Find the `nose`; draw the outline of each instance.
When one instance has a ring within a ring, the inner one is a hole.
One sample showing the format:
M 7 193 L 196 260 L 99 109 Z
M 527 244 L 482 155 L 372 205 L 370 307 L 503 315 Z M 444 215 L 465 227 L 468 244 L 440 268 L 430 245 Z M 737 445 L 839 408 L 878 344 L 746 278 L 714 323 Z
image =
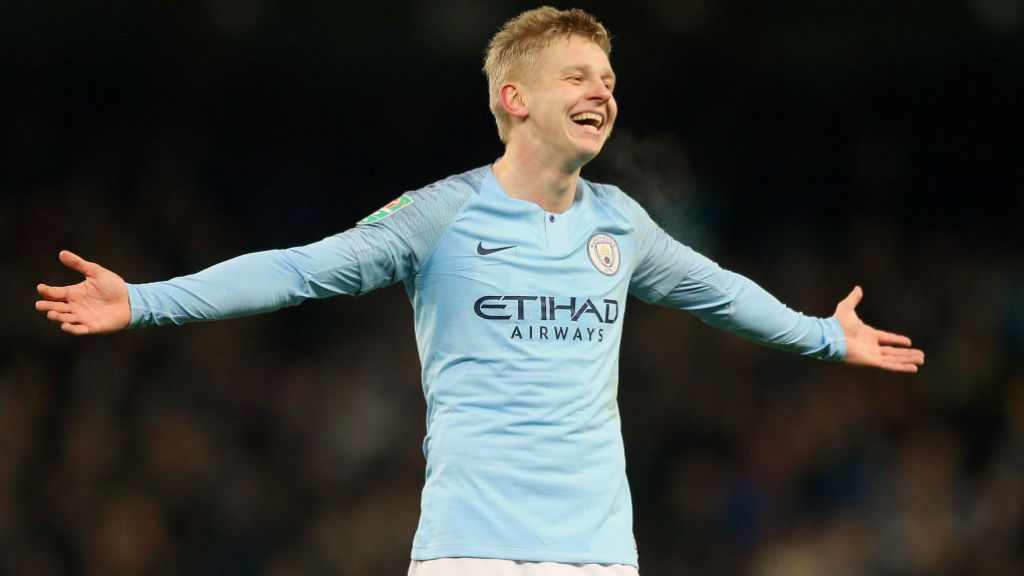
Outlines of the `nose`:
M 604 103 L 612 98 L 612 92 L 600 78 L 596 80 L 592 81 L 590 90 L 588 96 L 589 99 Z

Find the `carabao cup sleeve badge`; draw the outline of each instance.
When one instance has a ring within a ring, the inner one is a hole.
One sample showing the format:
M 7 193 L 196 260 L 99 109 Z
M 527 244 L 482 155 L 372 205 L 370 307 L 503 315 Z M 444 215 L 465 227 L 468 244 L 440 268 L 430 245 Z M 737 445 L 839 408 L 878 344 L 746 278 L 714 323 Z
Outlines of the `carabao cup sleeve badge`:
M 378 221 L 389 216 L 404 207 L 413 203 L 413 200 L 409 195 L 403 195 L 395 199 L 375 212 L 360 220 L 357 224 L 366 224 Z
M 596 233 L 588 240 L 588 254 L 592 263 L 598 271 L 610 276 L 615 274 L 619 269 L 621 263 L 619 248 L 614 238 L 607 234 L 603 233 Z

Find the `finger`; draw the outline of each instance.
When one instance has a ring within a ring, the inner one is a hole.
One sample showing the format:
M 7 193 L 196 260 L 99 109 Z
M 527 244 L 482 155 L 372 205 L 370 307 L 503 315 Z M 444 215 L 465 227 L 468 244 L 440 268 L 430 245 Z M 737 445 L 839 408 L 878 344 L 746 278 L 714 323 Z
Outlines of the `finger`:
M 61 325 L 61 329 L 66 332 L 76 335 L 85 335 L 91 333 L 87 326 L 80 324 L 66 322 Z
M 59 301 L 40 300 L 35 303 L 36 310 L 45 312 L 49 311 L 66 312 L 70 311 L 70 305 L 65 302 Z
M 883 346 L 879 349 L 883 355 L 896 358 L 912 358 L 923 357 L 923 352 L 917 349 L 898 347 Z
M 863 290 L 859 285 L 854 287 L 852 291 L 840 302 L 837 308 L 845 307 L 849 307 L 851 310 L 855 308 L 863 298 Z
M 923 351 L 916 349 L 883 347 L 880 352 L 888 361 L 907 362 L 919 365 L 923 364 L 925 360 L 925 356 Z
M 875 365 L 884 370 L 907 373 L 916 373 L 918 369 L 923 363 L 923 352 L 903 349 L 886 349 L 882 348 L 880 356 L 877 359 Z
M 60 261 L 66 266 L 88 277 L 95 276 L 99 265 L 85 260 L 79 256 L 67 250 L 62 250 L 59 254 Z
M 60 312 L 55 310 L 47 311 L 47 317 L 50 321 L 64 323 L 74 322 L 76 319 L 75 315 L 67 312 Z
M 910 346 L 912 343 L 910 338 L 906 336 L 876 329 L 877 336 L 879 344 L 894 346 Z
M 64 287 L 54 287 L 43 284 L 39 284 L 36 289 L 40 295 L 49 300 L 64 301 L 67 296 L 67 289 Z
M 879 366 L 883 369 L 895 372 L 906 373 L 914 373 L 918 372 L 918 365 L 912 363 L 892 362 L 884 362 Z

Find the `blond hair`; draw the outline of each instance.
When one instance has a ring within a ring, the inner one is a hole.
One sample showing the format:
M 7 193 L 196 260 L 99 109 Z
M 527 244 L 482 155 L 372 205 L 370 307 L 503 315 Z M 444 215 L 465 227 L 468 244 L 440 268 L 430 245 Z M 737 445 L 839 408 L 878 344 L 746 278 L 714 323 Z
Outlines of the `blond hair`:
M 555 39 L 561 38 L 567 40 L 576 35 L 594 42 L 608 55 L 611 51 L 611 40 L 607 29 L 590 14 L 580 9 L 560 10 L 546 6 L 524 12 L 509 21 L 492 38 L 488 46 L 484 69 L 488 81 L 490 109 L 495 118 L 501 142 L 506 143 L 512 124 L 512 118 L 503 108 L 499 99 L 500 87 L 510 81 L 531 82 L 539 53 Z

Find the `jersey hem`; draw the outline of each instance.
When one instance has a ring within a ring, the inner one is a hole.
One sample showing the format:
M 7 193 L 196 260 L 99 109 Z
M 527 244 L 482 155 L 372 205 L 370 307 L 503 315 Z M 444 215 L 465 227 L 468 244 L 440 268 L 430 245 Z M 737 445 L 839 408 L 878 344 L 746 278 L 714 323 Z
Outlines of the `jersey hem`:
M 620 564 L 638 567 L 638 556 L 634 551 L 589 553 L 543 550 L 505 546 L 472 546 L 461 545 L 453 546 L 413 547 L 410 560 L 424 561 L 442 558 L 474 558 L 507 560 L 525 562 L 550 562 L 572 564 Z

